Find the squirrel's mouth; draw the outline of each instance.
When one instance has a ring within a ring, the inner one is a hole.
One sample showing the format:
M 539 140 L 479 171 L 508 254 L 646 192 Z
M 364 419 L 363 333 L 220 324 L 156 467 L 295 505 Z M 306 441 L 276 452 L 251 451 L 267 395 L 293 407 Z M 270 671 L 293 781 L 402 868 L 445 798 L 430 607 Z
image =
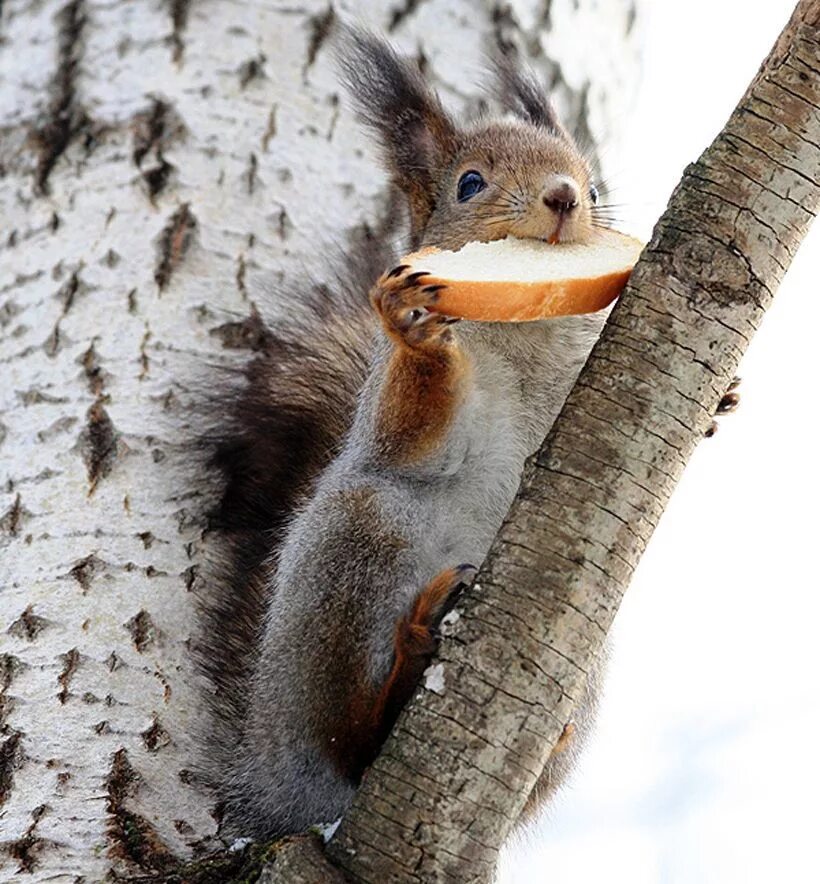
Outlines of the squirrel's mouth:
M 562 241 L 561 239 L 561 235 L 564 225 L 564 221 L 566 217 L 565 213 L 561 212 L 558 216 L 556 227 L 552 235 L 546 240 L 551 244 L 556 244 Z

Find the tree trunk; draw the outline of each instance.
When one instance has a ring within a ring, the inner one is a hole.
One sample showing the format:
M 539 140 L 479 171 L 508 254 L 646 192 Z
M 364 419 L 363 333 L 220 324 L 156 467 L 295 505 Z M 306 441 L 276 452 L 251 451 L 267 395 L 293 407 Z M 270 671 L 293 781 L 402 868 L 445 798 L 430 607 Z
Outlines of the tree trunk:
M 93 880 L 161 874 L 206 845 L 216 830 L 212 802 L 190 778 L 199 701 L 188 644 L 194 625 L 194 603 L 208 552 L 203 532 L 209 496 L 191 468 L 184 403 L 192 385 L 207 379 L 207 363 L 239 364 L 242 342 L 235 320 L 266 309 L 255 293 L 255 278 L 306 264 L 317 274 L 333 272 L 313 259 L 319 242 L 334 233 L 341 242 L 387 206 L 384 177 L 374 171 L 374 156 L 339 95 L 326 46 L 333 15 L 325 1 L 296 4 L 218 0 L 147 2 L 8 0 L 0 5 L 0 542 L 0 691 L 0 814 L 0 880 L 31 871 L 37 880 Z M 369 2 L 373 20 L 424 61 L 447 101 L 477 109 L 475 87 L 483 51 L 493 39 L 515 42 L 553 86 L 559 106 L 586 141 L 611 142 L 610 121 L 622 119 L 635 74 L 634 2 L 609 0 L 605 14 L 596 2 Z

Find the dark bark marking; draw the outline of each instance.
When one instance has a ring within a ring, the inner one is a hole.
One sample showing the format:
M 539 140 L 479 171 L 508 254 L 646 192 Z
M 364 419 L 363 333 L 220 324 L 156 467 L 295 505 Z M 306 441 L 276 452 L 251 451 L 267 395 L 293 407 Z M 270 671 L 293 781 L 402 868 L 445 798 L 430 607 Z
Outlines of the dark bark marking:
M 148 612 L 143 609 L 128 621 L 124 625 L 131 635 L 134 644 L 137 651 L 141 653 L 156 641 L 157 631 L 154 623 Z
M 171 739 L 170 735 L 161 725 L 157 716 L 154 714 L 151 726 L 141 733 L 140 735 L 147 750 L 153 754 L 171 743 Z
M 172 689 L 166 677 L 159 671 L 156 671 L 152 674 L 159 680 L 163 687 L 163 703 L 169 703 L 172 695 Z
M 240 65 L 238 72 L 240 87 L 243 90 L 252 80 L 265 78 L 263 67 L 266 61 L 266 56 L 261 53 L 257 56 L 247 60 Z
M 185 582 L 186 591 L 192 591 L 196 583 L 199 572 L 199 567 L 196 565 L 191 565 L 183 573 L 184 582 Z
M 74 137 L 88 126 L 88 118 L 76 102 L 76 86 L 77 72 L 82 54 L 82 36 L 86 21 L 84 0 L 72 0 L 61 9 L 57 16 L 58 43 L 57 52 L 57 67 L 49 87 L 52 98 L 46 113 L 46 121 L 34 134 L 40 154 L 35 174 L 36 189 L 45 196 L 49 193 L 48 180 L 52 170 Z
M 276 117 L 278 108 L 278 104 L 274 104 L 271 108 L 268 118 L 266 128 L 263 134 L 261 142 L 263 151 L 267 152 L 269 147 L 269 143 L 272 138 L 276 137 L 277 133 L 277 121 Z
M 148 356 L 147 347 L 151 337 L 151 332 L 147 325 L 140 343 L 140 372 L 137 379 L 142 380 L 148 376 L 150 361 Z
M 0 695 L 5 693 L 13 680 L 15 675 L 24 667 L 19 658 L 11 654 L 2 654 L 0 657 Z
M 19 658 L 11 654 L 0 654 L 0 734 L 6 734 L 10 733 L 5 726 L 5 722 L 13 703 L 12 699 L 7 696 L 8 689 L 17 673 L 23 669 L 24 665 Z M 0 760 L 0 781 L 2 778 L 2 761 Z M 0 799 L 0 805 L 2 805 L 2 799 Z M 2 754 L 0 749 L 0 759 Z
M 60 655 L 63 661 L 63 667 L 57 679 L 60 686 L 60 690 L 57 696 L 61 704 L 65 704 L 69 696 L 69 685 L 76 671 L 80 661 L 80 654 L 76 648 L 72 648 L 66 654 Z
M 175 168 L 164 156 L 164 149 L 177 140 L 184 136 L 187 130 L 182 120 L 169 103 L 156 97 L 151 97 L 151 103 L 148 109 L 136 115 L 134 119 L 134 144 L 132 156 L 146 186 L 151 203 L 155 204 L 156 197 L 165 189 Z
M 417 9 L 421 6 L 424 0 L 404 0 L 401 4 L 393 8 L 387 28 L 389 33 L 394 32 L 402 23 L 407 18 L 413 15 Z
M 284 207 L 281 207 L 278 213 L 276 222 L 277 224 L 277 232 L 281 240 L 288 240 L 293 225 Z
M 93 339 L 87 350 L 79 357 L 79 361 L 83 368 L 84 373 L 88 383 L 89 391 L 98 399 L 100 399 L 107 379 L 107 375 L 101 368 L 95 349 L 95 342 Z
M 60 327 L 61 320 L 73 306 L 77 295 L 87 288 L 83 285 L 79 275 L 80 268 L 76 268 L 54 296 L 62 303 L 62 314 L 55 324 L 51 332 L 44 342 L 43 347 L 44 352 L 51 358 L 56 356 L 62 346 L 62 337 Z
M 46 846 L 47 842 L 34 834 L 40 820 L 50 809 L 48 805 L 40 805 L 32 811 L 32 823 L 22 837 L 9 843 L 6 848 L 9 854 L 19 862 L 18 872 L 31 873 L 36 869 L 38 853 Z
M 258 161 L 255 153 L 250 152 L 248 166 L 244 176 L 245 178 L 248 194 L 251 195 L 254 193 L 257 181 L 258 165 Z
M 229 349 L 247 349 L 255 352 L 263 350 L 272 343 L 271 334 L 257 310 L 256 306 L 252 304 L 250 315 L 241 321 L 225 323 L 215 328 L 210 330 L 210 335 L 220 339 L 224 348 Z
M 340 115 L 340 103 L 338 94 L 334 93 L 329 96 L 328 101 L 333 110 L 330 122 L 326 136 L 328 142 L 332 141 Z M 289 169 L 283 169 L 280 173 L 280 179 L 284 182 L 291 180 L 292 174 Z
M 150 200 L 154 205 L 156 196 L 166 187 L 173 171 L 175 167 L 162 157 L 157 165 L 142 171 L 142 176 L 147 188 Z
M 84 595 L 88 590 L 94 578 L 106 569 L 106 563 L 91 553 L 77 562 L 69 571 L 67 576 L 75 580 L 81 586 Z
M 163 873 L 171 870 L 175 864 L 174 857 L 147 820 L 126 808 L 126 803 L 135 794 L 141 783 L 140 777 L 131 765 L 125 749 L 119 749 L 114 755 L 106 784 L 108 798 L 106 808 L 109 815 L 108 830 L 112 846 L 110 850 L 111 854 L 133 862 L 144 872 Z
M 119 436 L 104 406 L 101 397 L 88 408 L 86 418 L 87 422 L 78 442 L 81 453 L 86 466 L 89 483 L 89 495 L 93 494 L 100 480 L 110 474 L 117 456 L 119 447 L 118 442 Z
M 17 731 L 10 731 L 8 736 L 0 745 L 0 808 L 5 802 L 12 790 L 14 772 L 20 767 L 25 757 L 22 746 L 22 734 Z
M 246 282 L 246 277 L 247 265 L 244 253 L 240 253 L 237 258 L 237 266 L 235 278 L 237 284 L 237 288 L 243 300 L 248 300 L 248 294 Z
M 11 506 L 0 518 L 0 533 L 7 534 L 14 538 L 19 535 L 21 526 L 33 515 L 22 505 L 21 495 L 18 491 Z
M 169 0 L 170 13 L 172 24 L 172 32 L 170 40 L 173 52 L 173 60 L 178 63 L 182 60 L 185 46 L 182 36 L 187 25 L 189 10 L 190 10 L 191 0 Z
M 32 607 L 30 604 L 11 625 L 8 629 L 8 633 L 16 637 L 26 639 L 32 642 L 50 623 L 48 620 L 37 615 L 32 612 Z
M 52 331 L 43 343 L 43 350 L 49 358 L 54 358 L 61 348 L 61 340 L 59 320 L 55 325 Z
M 60 288 L 55 295 L 56 299 L 62 303 L 62 315 L 65 316 L 73 306 L 76 297 L 81 291 L 81 280 L 79 276 L 79 270 L 82 268 L 77 268 L 71 274 L 64 284 Z
M 17 303 L 10 299 L 1 304 L 0 305 L 0 327 L 4 328 L 8 326 L 14 319 L 18 315 L 22 312 L 22 308 Z
M 184 126 L 166 101 L 152 95 L 148 109 L 137 114 L 134 119 L 133 144 L 133 152 L 132 157 L 136 166 L 140 168 L 146 156 L 153 151 L 159 156 L 162 149 L 175 137 L 181 135 L 184 131 Z
M 184 203 L 174 212 L 160 235 L 158 247 L 158 263 L 153 277 L 161 292 L 165 289 L 175 271 L 181 262 L 190 246 L 197 223 L 188 203 Z
M 309 34 L 305 65 L 303 69 L 303 76 L 312 67 L 322 46 L 328 37 L 335 19 L 335 13 L 333 7 L 329 5 L 324 11 L 309 17 L 307 23 Z

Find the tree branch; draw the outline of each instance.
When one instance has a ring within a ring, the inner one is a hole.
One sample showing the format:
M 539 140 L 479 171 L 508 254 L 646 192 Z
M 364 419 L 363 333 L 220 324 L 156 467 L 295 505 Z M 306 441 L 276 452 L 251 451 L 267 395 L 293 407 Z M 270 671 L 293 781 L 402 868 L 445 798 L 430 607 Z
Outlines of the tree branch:
M 437 658 L 445 681 L 442 693 L 421 689 L 406 708 L 327 850 L 330 859 L 357 882 L 488 881 L 499 852 L 572 712 L 637 563 L 690 456 L 704 432 L 816 211 L 820 189 L 820 0 L 802 0 L 726 126 L 700 159 L 687 169 L 565 407 L 537 456 L 528 465 L 517 499 Z M 276 861 L 266 881 L 302 881 L 295 863 L 278 875 Z M 311 872 L 315 877 L 317 857 L 311 856 Z

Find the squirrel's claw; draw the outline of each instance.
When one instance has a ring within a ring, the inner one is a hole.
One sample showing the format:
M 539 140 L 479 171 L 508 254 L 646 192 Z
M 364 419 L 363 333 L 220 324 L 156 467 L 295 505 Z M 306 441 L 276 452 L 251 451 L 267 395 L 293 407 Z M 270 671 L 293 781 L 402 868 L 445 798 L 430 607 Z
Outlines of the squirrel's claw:
M 457 321 L 458 317 L 450 317 L 430 309 L 440 300 L 439 292 L 447 286 L 441 283 L 425 284 L 425 278 L 430 276 L 429 271 L 415 271 L 408 273 L 409 265 L 400 265 L 383 275 L 371 291 L 371 302 L 381 318 L 386 331 L 395 339 L 412 348 L 434 344 L 441 346 L 451 342 L 452 336 L 447 327 Z
M 734 412 L 737 408 L 740 402 L 740 395 L 735 392 L 727 392 L 721 399 L 718 404 L 716 411 L 716 415 L 722 415 Z
M 422 277 L 431 275 L 429 271 L 416 271 L 406 276 L 404 282 L 408 285 L 418 285 L 419 281 Z
M 741 377 L 735 376 L 729 385 L 726 392 L 717 404 L 715 411 L 715 417 L 721 416 L 732 413 L 737 410 L 741 399 L 740 394 L 736 391 L 741 382 Z M 717 420 L 712 420 L 704 435 L 705 438 L 710 438 L 714 436 L 718 429 L 719 425 Z

